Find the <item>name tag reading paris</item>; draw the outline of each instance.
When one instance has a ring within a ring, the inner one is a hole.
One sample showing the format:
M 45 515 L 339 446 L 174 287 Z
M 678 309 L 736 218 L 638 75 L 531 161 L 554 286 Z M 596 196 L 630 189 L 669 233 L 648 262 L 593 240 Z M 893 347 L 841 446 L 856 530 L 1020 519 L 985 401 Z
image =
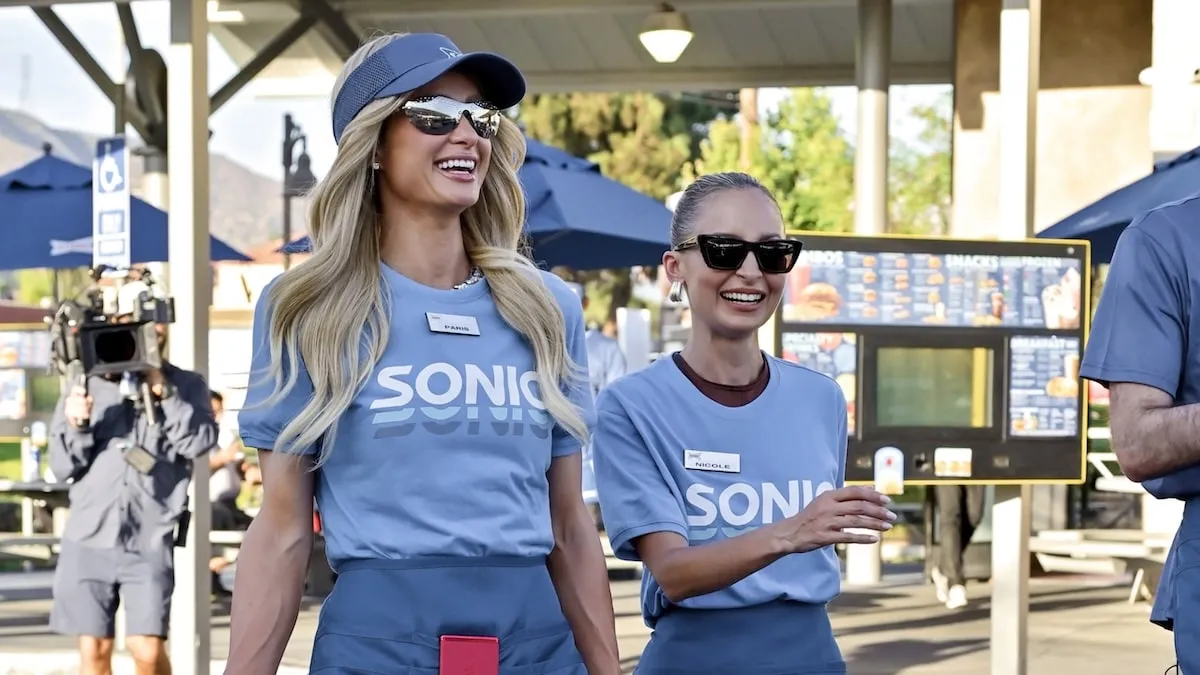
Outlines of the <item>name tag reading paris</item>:
M 713 471 L 731 473 L 740 473 L 740 454 L 710 451 L 684 450 L 684 465 L 686 469 L 691 470 Z
M 476 317 L 425 312 L 430 332 L 475 336 L 481 335 Z

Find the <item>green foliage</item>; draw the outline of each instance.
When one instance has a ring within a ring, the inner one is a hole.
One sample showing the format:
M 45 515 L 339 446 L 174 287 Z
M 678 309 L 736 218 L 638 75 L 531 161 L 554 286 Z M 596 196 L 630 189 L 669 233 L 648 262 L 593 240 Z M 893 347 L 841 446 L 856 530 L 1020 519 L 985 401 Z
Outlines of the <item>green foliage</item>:
M 948 91 L 931 103 L 915 105 L 906 113 L 920 125 L 914 142 L 907 142 L 893 137 L 889 165 L 889 187 L 891 228 L 894 232 L 914 234 L 949 234 L 951 218 L 951 160 L 953 99 Z
M 21 451 L 21 447 L 19 443 L 4 442 L 6 443 L 0 443 L 0 479 L 15 480 L 21 480 L 21 468 L 22 464 Z
M 17 282 L 16 286 L 15 299 L 22 304 L 31 305 L 38 305 L 44 297 L 53 297 L 53 281 L 51 271 L 40 269 L 19 270 L 15 274 Z
M 852 209 L 854 164 L 853 149 L 839 128 L 829 95 L 820 89 L 794 89 L 765 120 L 760 130 L 751 134 L 747 166 L 741 165 L 741 131 L 737 122 L 725 120 L 714 121 L 710 126 L 709 138 L 701 145 L 700 155 L 685 168 L 685 180 L 689 181 L 702 174 L 724 171 L 745 171 L 760 180 L 778 198 L 787 229 L 834 231 L 850 231 L 853 225 Z
M 590 93 L 534 95 L 521 104 L 518 116 L 530 137 L 599 163 L 605 174 L 661 201 L 702 174 L 739 169 L 757 177 L 778 198 L 788 229 L 846 232 L 853 230 L 854 150 L 834 113 L 832 98 L 824 89 L 793 89 L 749 136 L 745 167 L 742 155 L 742 130 L 732 114 L 738 109 L 736 92 L 691 93 L 671 95 L 644 93 Z M 952 100 L 948 94 L 929 104 L 916 105 L 906 113 L 920 124 L 916 138 L 908 144 L 894 137 L 890 165 L 890 231 L 920 234 L 948 233 L 950 213 L 950 152 Z M 613 307 L 636 306 L 626 270 L 602 270 L 585 273 L 560 271 L 560 275 L 586 285 L 591 299 L 587 317 L 596 324 L 613 315 Z
M 685 183 L 704 173 L 741 170 L 757 177 L 779 200 L 787 228 L 800 230 L 853 231 L 854 150 L 838 124 L 829 95 L 821 89 L 794 89 L 751 136 L 747 167 L 742 165 L 741 151 L 742 135 L 738 122 L 730 120 L 713 121 L 698 156 L 684 171 Z M 949 230 L 951 207 L 951 132 L 952 100 L 948 92 L 930 104 L 918 104 L 905 113 L 920 125 L 915 139 L 907 142 L 893 136 L 889 168 L 890 231 L 914 234 L 946 234 Z
M 678 189 L 680 169 L 691 156 L 691 149 L 703 134 L 706 115 L 715 114 L 713 106 L 647 93 L 620 93 L 612 94 L 576 93 L 534 95 L 520 107 L 519 118 L 531 138 L 562 148 L 577 156 L 585 157 L 599 164 L 605 175 L 612 176 L 634 189 L 661 200 Z
M 26 269 L 15 272 L 16 282 L 15 299 L 23 305 L 39 305 L 44 298 L 54 298 L 54 271 L 47 269 Z M 87 268 L 59 270 L 57 275 L 60 294 L 60 298 L 72 297 L 87 287 L 90 282 Z
M 695 157 L 699 155 L 701 143 L 708 137 L 709 127 L 712 121 L 737 113 L 739 104 L 737 91 L 718 91 L 716 92 L 684 93 L 661 97 L 667 103 L 667 114 L 664 120 L 663 133 L 672 137 L 682 134 L 690 137 L 689 150 L 689 157 Z
M 649 93 L 577 93 L 533 95 L 520 105 L 518 116 L 528 136 L 599 164 L 604 174 L 660 201 L 679 189 L 682 169 L 708 132 L 708 125 L 719 113 L 730 94 L 694 95 L 661 95 Z M 588 320 L 597 324 L 615 316 L 615 307 L 639 305 L 633 298 L 628 270 L 599 270 L 586 273 L 558 270 L 560 276 L 586 285 L 589 295 Z

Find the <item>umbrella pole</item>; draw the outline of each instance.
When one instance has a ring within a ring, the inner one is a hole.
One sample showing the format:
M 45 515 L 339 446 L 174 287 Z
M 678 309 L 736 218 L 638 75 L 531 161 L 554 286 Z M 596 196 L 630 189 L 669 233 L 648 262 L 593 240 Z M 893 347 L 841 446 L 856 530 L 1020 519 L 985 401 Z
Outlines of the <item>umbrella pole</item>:
M 53 305 L 57 307 L 60 303 L 59 269 L 52 269 L 52 293 Z

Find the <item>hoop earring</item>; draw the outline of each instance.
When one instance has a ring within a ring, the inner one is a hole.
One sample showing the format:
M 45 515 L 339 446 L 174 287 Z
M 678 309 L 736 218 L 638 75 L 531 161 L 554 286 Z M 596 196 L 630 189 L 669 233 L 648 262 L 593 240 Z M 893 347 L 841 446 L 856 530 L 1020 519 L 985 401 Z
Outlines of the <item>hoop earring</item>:
M 684 288 L 681 281 L 673 281 L 670 287 L 668 295 L 668 300 L 673 303 L 680 303 L 683 299 L 683 292 Z

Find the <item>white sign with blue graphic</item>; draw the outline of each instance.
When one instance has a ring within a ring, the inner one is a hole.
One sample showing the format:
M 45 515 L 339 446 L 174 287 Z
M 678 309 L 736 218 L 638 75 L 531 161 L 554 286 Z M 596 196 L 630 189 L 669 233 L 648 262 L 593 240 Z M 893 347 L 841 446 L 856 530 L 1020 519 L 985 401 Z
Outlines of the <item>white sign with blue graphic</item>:
M 131 263 L 130 196 L 128 179 L 129 149 L 124 135 L 98 140 L 93 169 L 93 220 L 92 241 L 93 267 L 102 265 L 119 270 L 127 270 Z

